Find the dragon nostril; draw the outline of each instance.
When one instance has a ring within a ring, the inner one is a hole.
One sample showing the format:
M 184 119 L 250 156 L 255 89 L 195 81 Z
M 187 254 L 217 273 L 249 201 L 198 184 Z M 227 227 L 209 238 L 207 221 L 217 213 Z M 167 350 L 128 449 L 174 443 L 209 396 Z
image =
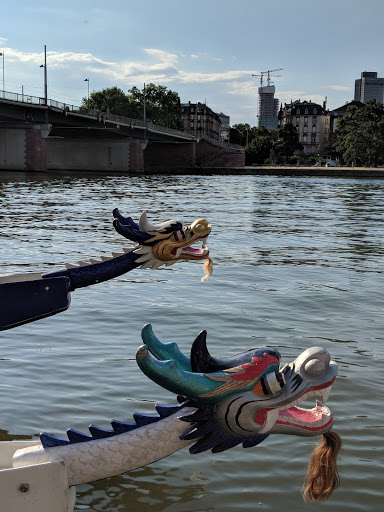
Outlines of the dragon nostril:
M 317 377 L 321 375 L 325 372 L 326 368 L 325 364 L 322 360 L 318 359 L 310 359 L 305 365 L 305 371 L 309 376 L 313 377 Z

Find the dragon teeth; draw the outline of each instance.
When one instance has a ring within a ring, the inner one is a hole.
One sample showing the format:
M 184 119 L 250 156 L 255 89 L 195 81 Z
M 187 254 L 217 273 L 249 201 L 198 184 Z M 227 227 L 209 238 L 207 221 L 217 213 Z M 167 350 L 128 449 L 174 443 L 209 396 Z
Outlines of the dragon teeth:
M 267 432 L 273 427 L 277 420 L 279 415 L 279 409 L 273 409 L 268 411 L 266 415 L 266 419 L 265 423 L 262 428 L 258 433 L 263 434 L 261 433 Z

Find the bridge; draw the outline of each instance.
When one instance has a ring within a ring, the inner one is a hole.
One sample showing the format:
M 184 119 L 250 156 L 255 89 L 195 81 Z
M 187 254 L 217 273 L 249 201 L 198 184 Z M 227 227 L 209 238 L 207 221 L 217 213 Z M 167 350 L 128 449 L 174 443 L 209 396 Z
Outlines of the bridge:
M 128 118 L 107 112 L 91 110 L 53 100 L 15 93 L 0 91 L 0 170 L 57 171 L 72 171 L 80 170 L 130 172 L 143 172 L 163 168 L 185 168 L 204 166 L 227 166 L 236 167 L 244 165 L 244 148 L 220 142 L 205 136 L 198 139 L 188 133 L 153 124 L 149 121 Z

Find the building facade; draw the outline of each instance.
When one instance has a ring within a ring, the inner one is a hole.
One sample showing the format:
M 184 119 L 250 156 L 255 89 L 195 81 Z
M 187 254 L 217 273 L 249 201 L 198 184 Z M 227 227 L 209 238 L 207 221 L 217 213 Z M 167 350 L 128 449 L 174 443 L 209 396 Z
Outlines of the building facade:
M 184 131 L 193 135 L 198 138 L 204 135 L 216 140 L 220 140 L 221 132 L 221 123 L 219 115 L 212 111 L 206 104 L 189 102 L 181 105 L 181 112 L 183 123 L 183 127 Z
M 258 121 L 258 125 L 259 127 L 263 126 L 268 129 L 277 129 L 278 125 L 278 118 L 279 100 L 274 97 L 275 93 L 275 86 L 271 85 L 266 86 L 262 86 L 258 88 L 259 98 Z
M 299 141 L 303 146 L 305 154 L 321 154 L 328 143 L 330 134 L 330 116 L 327 110 L 325 100 L 322 106 L 319 104 L 308 101 L 303 101 L 297 100 L 291 103 L 281 106 L 279 113 L 279 127 L 289 123 L 295 127 L 299 135 Z
M 220 113 L 219 116 L 221 124 L 220 139 L 223 142 L 229 142 L 230 132 L 230 116 Z
M 377 102 L 384 103 L 384 78 L 377 78 L 377 72 L 365 72 L 367 71 L 361 73 L 361 78 L 356 80 L 355 81 L 355 91 L 354 100 L 366 103 L 371 100 L 376 99 Z

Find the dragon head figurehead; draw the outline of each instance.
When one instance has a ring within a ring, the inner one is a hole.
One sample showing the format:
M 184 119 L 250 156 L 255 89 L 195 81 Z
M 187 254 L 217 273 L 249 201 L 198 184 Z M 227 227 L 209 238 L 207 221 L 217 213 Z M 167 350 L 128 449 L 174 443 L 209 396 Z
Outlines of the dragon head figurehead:
M 131 217 L 123 217 L 116 208 L 113 212 L 114 218 L 114 226 L 117 232 L 135 243 L 134 253 L 140 256 L 136 261 L 140 263 L 142 268 L 156 268 L 163 264 L 167 265 L 171 265 L 180 260 L 198 260 L 207 259 L 209 255 L 209 251 L 205 244 L 212 227 L 205 219 L 201 218 L 197 219 L 190 225 L 185 227 L 183 223 L 175 220 L 171 220 L 158 224 L 150 224 L 147 218 L 147 212 L 143 212 L 138 223 L 134 222 Z M 200 248 L 193 248 L 192 245 L 198 242 L 202 243 Z
M 142 335 L 145 345 L 139 348 L 137 354 L 137 361 L 142 371 L 150 378 L 165 388 L 189 400 L 201 410 L 211 410 L 210 422 L 214 421 L 221 435 L 245 443 L 257 438 L 259 442 L 270 434 L 293 434 L 301 436 L 313 436 L 323 434 L 332 428 L 333 419 L 330 410 L 323 403 L 327 401 L 332 384 L 336 377 L 338 367 L 336 363 L 330 360 L 329 352 L 320 347 L 311 347 L 300 354 L 295 360 L 281 368 L 279 351 L 270 348 L 253 349 L 230 358 L 218 359 L 211 356 L 206 348 L 206 331 L 201 331 L 192 346 L 190 359 L 183 355 L 174 343 L 161 343 L 154 335 L 150 325 L 143 327 Z M 316 397 L 318 398 L 313 408 L 303 408 L 298 405 L 305 400 Z

